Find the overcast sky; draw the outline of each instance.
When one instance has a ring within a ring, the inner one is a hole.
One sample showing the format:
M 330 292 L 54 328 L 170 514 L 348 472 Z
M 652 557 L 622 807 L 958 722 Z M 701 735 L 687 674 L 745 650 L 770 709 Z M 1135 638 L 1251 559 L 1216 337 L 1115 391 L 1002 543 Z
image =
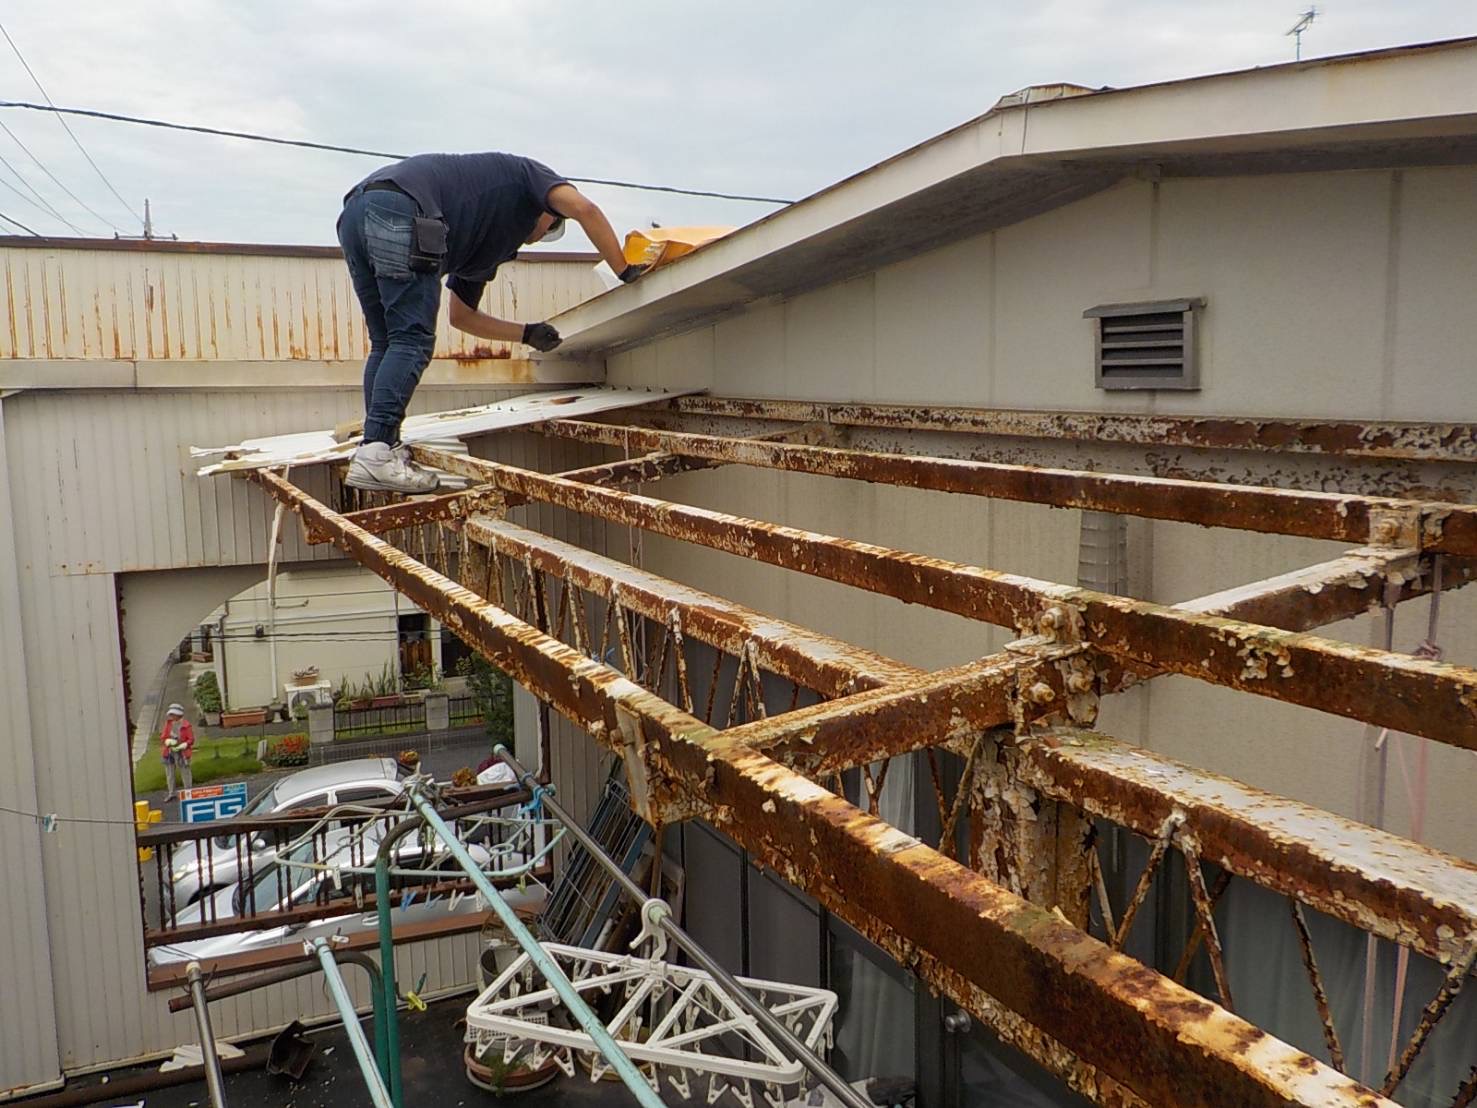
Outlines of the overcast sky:
M 55 103 L 396 152 L 506 150 L 538 157 L 562 174 L 799 198 L 987 110 L 1000 95 L 1029 84 L 1128 85 L 1291 60 L 1299 0 L 1222 1 L 1107 0 L 844 3 L 446 0 L 426 4 L 375 0 L 13 0 L 0 6 L 0 18 Z M 379 163 L 373 158 L 302 150 L 76 118 L 70 125 L 111 182 L 137 210 L 151 197 L 157 231 L 200 240 L 330 243 L 342 192 Z M 1470 0 L 1329 0 L 1304 38 L 1305 58 L 1477 34 L 1477 9 Z M 50 115 L 0 108 L 0 118 L 54 175 L 104 217 L 133 234 L 140 228 Z M 620 232 L 652 222 L 743 224 L 774 210 L 769 205 L 705 200 L 590 186 Z M 68 219 L 90 234 L 115 231 L 72 200 L 2 131 L 0 155 Z M 0 211 L 47 235 L 75 233 L 10 190 L 35 198 L 0 165 Z M 0 41 L 0 99 L 37 100 L 40 95 L 14 54 Z

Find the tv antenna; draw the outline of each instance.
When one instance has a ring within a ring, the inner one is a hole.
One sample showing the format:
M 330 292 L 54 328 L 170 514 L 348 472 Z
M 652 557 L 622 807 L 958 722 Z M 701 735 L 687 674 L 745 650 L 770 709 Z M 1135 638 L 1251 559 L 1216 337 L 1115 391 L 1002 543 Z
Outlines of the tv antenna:
M 1318 14 L 1317 9 L 1311 4 L 1306 11 L 1302 13 L 1295 24 L 1285 34 L 1295 37 L 1295 60 L 1301 61 L 1301 41 L 1303 33 L 1315 19 Z

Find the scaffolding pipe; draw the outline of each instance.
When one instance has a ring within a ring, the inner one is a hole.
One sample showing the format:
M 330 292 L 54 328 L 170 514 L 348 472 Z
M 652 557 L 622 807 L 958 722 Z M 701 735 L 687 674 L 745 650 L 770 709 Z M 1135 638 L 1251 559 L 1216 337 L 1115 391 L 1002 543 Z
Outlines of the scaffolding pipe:
M 329 943 L 325 938 L 319 937 L 313 941 L 311 948 L 317 957 L 327 980 L 332 998 L 343 1022 L 346 1033 L 369 1092 L 374 1108 L 394 1108 L 387 1089 L 365 1035 L 352 999 L 349 994 Z
M 810 1048 L 667 915 L 657 921 L 662 932 L 720 985 L 770 1036 L 776 1040 L 849 1108 L 875 1108 Z M 572 817 L 501 743 L 494 747 L 494 754 L 513 770 L 521 783 L 528 785 L 570 833 L 611 876 L 617 885 L 642 908 L 653 901 Z M 660 857 L 655 857 L 654 865 L 660 867 Z
M 202 1059 L 208 1092 L 213 1108 L 226 1108 L 227 1104 L 224 1091 L 221 1066 L 211 1025 L 201 969 L 198 962 L 192 960 L 185 969 L 192 1000 L 192 1005 L 199 1034 Z
M 368 954 L 358 951 L 337 951 L 334 958 L 339 963 L 356 965 L 365 970 L 370 982 L 372 998 L 374 1050 L 381 1074 L 389 1082 L 386 1037 L 390 1018 L 386 1016 L 384 993 L 379 967 Z M 202 994 L 208 1002 L 225 999 L 320 972 L 314 962 L 302 962 L 263 971 L 254 975 L 206 984 Z M 172 997 L 168 1003 L 170 1012 L 180 1012 L 191 1005 L 191 997 Z
M 663 1108 L 663 1102 L 637 1067 L 620 1047 L 600 1019 L 583 1000 L 563 972 L 483 873 L 417 785 L 413 785 L 408 794 L 411 802 L 469 877 L 536 968 L 548 982 L 583 1031 L 588 1035 L 640 1104 L 648 1108 Z

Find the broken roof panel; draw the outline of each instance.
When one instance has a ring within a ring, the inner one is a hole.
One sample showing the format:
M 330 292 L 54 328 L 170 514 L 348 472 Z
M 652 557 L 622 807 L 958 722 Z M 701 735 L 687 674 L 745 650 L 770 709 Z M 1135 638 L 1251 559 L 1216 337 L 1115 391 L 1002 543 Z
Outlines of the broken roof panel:
M 463 438 L 542 422 L 551 418 L 593 414 L 640 406 L 702 391 L 599 387 L 553 392 L 532 393 L 481 406 L 412 416 L 403 421 L 401 439 L 407 444 Z M 224 460 L 203 466 L 196 475 L 203 477 L 217 474 L 286 466 L 290 467 L 348 460 L 360 442 L 357 434 L 340 442 L 332 429 L 251 439 L 226 447 L 191 447 L 191 456 L 197 458 L 224 456 Z

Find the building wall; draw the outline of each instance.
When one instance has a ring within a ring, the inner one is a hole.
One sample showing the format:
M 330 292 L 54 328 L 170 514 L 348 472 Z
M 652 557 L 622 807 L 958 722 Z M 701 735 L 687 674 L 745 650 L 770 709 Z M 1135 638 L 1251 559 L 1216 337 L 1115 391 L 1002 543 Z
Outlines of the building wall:
M 297 670 L 316 665 L 322 679 L 339 688 L 347 678 L 361 684 L 367 675 L 378 680 L 387 664 L 392 675 L 399 676 L 398 612 L 414 613 L 416 609 L 407 602 L 400 604 L 398 596 L 382 579 L 350 563 L 280 572 L 277 578 L 275 677 L 272 670 L 273 652 L 271 641 L 253 637 L 258 624 L 270 635 L 267 585 L 261 581 L 225 604 L 222 644 L 218 647 L 217 674 L 224 673 L 227 702 L 232 707 L 264 706 L 282 697 L 282 685 Z
M 1477 168 L 1455 167 L 1238 178 L 1130 181 L 1064 208 L 789 300 L 765 303 L 701 329 L 624 352 L 607 363 L 610 383 L 708 387 L 718 394 L 820 400 L 1151 412 L 1435 420 L 1477 420 L 1477 392 L 1471 387 L 1477 320 L 1469 302 L 1477 277 Z M 1057 581 L 1076 580 L 1080 513 L 730 466 L 662 482 L 660 495 L 732 512 Z M 1361 814 L 1360 724 L 1179 678 L 1162 678 L 1106 706 L 1103 730 L 1200 766 L 1349 815 Z M 963 661 L 999 647 L 1007 633 L 754 562 L 647 536 L 646 567 L 926 667 Z M 1337 555 L 1338 544 L 1135 521 L 1130 534 L 1135 591 L 1156 601 L 1178 601 Z M 1093 386 L 1093 329 L 1080 313 L 1097 303 L 1205 296 L 1200 332 L 1201 392 L 1102 393 Z M 1477 767 L 1467 752 L 1431 742 L 1426 841 L 1477 859 L 1477 827 L 1468 816 Z M 1477 662 L 1477 589 L 1444 597 L 1439 638 L 1451 661 Z M 1410 651 L 1424 634 L 1425 601 L 1401 609 L 1394 647 Z M 1410 821 L 1397 762 L 1391 761 L 1389 828 L 1405 834 Z M 1368 643 L 1374 617 L 1360 617 L 1328 634 Z
M 124 672 L 135 661 L 137 683 L 152 680 L 164 652 L 219 603 L 265 576 L 273 505 L 253 485 L 233 479 L 198 480 L 189 447 L 334 426 L 363 414 L 359 378 L 364 329 L 341 260 L 318 251 L 203 251 L 186 244 L 149 250 L 3 242 L 4 310 L 0 322 L 0 809 L 0 1026 L 0 1091 L 54 1081 L 59 1073 L 165 1051 L 194 1037 L 188 1016 L 169 1016 L 163 995 L 146 992 L 137 868 L 128 833 L 132 799 Z M 506 347 L 453 336 L 443 325 L 437 356 L 410 409 L 417 413 L 488 403 L 525 392 Z M 510 262 L 487 292 L 483 307 L 511 319 L 547 318 L 599 289 L 587 260 Z M 213 1005 L 215 1028 L 222 1037 L 265 1031 L 331 1008 L 312 980 Z M 478 940 L 473 936 L 401 950 L 399 973 L 413 982 L 427 973 L 426 992 L 475 981 Z M 308 546 L 290 524 L 278 554 L 281 565 L 332 562 L 332 549 Z M 321 472 L 294 475 L 320 497 L 328 490 Z M 59 829 L 43 835 L 34 813 L 57 813 Z
M 0 262 L 9 327 L 0 327 L 0 359 L 271 361 L 278 360 L 361 360 L 367 354 L 367 335 L 346 267 L 336 252 L 308 248 L 296 253 L 261 254 L 217 248 L 205 251 L 164 244 L 154 250 L 0 244 Z M 539 319 L 603 291 L 590 260 L 519 260 L 507 263 L 487 289 L 480 307 L 503 319 Z M 508 358 L 515 344 L 483 340 L 451 329 L 444 309 L 438 323 L 437 357 Z

